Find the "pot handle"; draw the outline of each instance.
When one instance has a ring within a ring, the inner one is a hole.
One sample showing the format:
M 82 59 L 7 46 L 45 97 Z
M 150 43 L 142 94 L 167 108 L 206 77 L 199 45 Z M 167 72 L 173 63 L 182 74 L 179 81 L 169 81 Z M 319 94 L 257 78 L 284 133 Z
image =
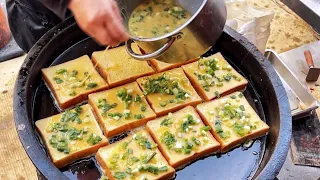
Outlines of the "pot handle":
M 129 55 L 138 60 L 148 60 L 156 58 L 160 56 L 168 50 L 175 41 L 177 38 L 177 36 L 170 36 L 172 37 L 168 37 L 168 39 L 166 43 L 160 48 L 156 51 L 148 54 L 138 54 L 133 51 L 131 47 L 131 45 L 134 41 L 131 39 L 129 39 L 126 43 L 126 48 Z

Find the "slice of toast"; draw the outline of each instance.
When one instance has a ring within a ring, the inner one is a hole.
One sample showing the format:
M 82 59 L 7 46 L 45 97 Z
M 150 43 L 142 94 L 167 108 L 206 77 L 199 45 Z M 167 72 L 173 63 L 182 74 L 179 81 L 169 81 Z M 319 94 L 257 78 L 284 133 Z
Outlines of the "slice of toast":
M 96 152 L 99 148 L 108 144 L 108 140 L 102 133 L 101 129 L 96 121 L 92 111 L 89 105 L 83 105 L 72 110 L 68 110 L 63 113 L 58 114 L 35 122 L 36 128 L 39 133 L 54 164 L 59 168 L 63 167 L 79 159 L 90 155 Z
M 173 178 L 175 174 L 175 170 L 168 164 L 166 160 L 162 155 L 157 146 L 150 136 L 147 131 L 141 130 L 136 133 L 127 137 L 122 140 L 107 146 L 99 149 L 96 155 L 96 158 L 103 170 L 104 174 L 106 174 L 110 180 L 121 179 L 127 180 L 134 179 L 159 179 L 164 180 Z
M 199 116 L 193 107 L 188 106 L 172 114 L 171 113 L 167 116 L 162 117 L 152 121 L 149 121 L 146 126 L 147 129 L 150 133 L 159 146 L 161 151 L 168 161 L 171 166 L 175 168 L 181 167 L 201 157 L 217 152 L 219 149 L 219 143 L 215 139 L 210 132 L 210 127 L 204 125 Z
M 147 99 L 153 109 L 157 115 L 164 115 L 182 108 L 185 106 L 190 105 L 194 106 L 198 104 L 202 101 L 200 97 L 194 89 L 186 76 L 181 68 L 177 68 L 165 72 L 145 77 L 139 78 L 137 81 L 142 89 L 144 93 L 147 97 Z
M 255 139 L 268 133 L 269 127 L 266 123 L 262 121 L 258 115 L 248 102 L 241 92 L 236 92 L 227 96 L 208 102 L 198 105 L 197 109 L 206 124 L 209 125 L 214 136 L 221 144 L 221 151 L 225 152 L 239 145 L 247 140 Z
M 231 66 L 224 58 L 221 53 L 217 53 L 209 57 L 202 58 L 198 61 L 193 63 L 182 66 L 187 76 L 197 91 L 206 101 L 214 99 L 217 97 L 223 96 L 232 93 L 236 91 L 240 91 L 244 89 L 248 83 L 247 80 L 236 71 Z
M 76 104 L 80 103 L 85 100 L 87 100 L 88 94 L 98 91 L 103 90 L 108 88 L 108 85 L 95 69 L 89 57 L 86 55 L 76 59 L 54 66 L 42 69 L 42 75 L 44 80 L 53 94 L 58 105 L 60 109 L 65 109 Z
M 101 51 L 93 52 L 92 56 L 92 60 L 95 64 L 98 63 L 97 66 L 100 73 L 107 81 L 111 87 L 113 87 L 121 85 L 132 82 L 136 79 L 143 76 L 149 75 L 154 73 L 154 70 L 149 65 L 146 61 L 141 61 L 133 59 L 126 51 L 125 46 L 109 49 L 105 52 L 106 51 Z M 138 47 L 136 44 L 132 44 L 132 47 L 135 52 L 140 52 Z
M 104 91 L 95 93 L 89 95 L 89 102 L 91 106 L 92 106 L 100 124 L 103 128 L 106 136 L 110 137 L 118 134 L 132 129 L 146 124 L 148 120 L 155 118 L 155 114 L 148 104 L 139 87 L 137 83 L 133 81 L 133 83 L 128 84 L 118 87 Z
M 156 72 L 161 72 L 166 71 L 171 69 L 180 67 L 181 66 L 189 63 L 194 62 L 198 60 L 198 58 L 194 58 L 196 59 L 192 59 L 185 62 L 177 63 L 172 63 L 174 64 L 162 62 L 155 59 L 153 59 L 149 60 L 149 61 L 153 67 L 158 71 Z

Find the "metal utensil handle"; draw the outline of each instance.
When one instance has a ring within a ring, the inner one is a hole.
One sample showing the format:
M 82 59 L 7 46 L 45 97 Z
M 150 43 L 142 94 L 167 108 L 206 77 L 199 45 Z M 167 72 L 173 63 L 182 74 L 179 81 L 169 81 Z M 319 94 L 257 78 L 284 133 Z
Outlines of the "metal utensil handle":
M 175 41 L 178 38 L 175 36 L 170 36 L 172 37 L 168 37 L 168 41 L 160 48 L 156 51 L 148 54 L 138 54 L 133 51 L 131 47 L 131 45 L 134 41 L 131 39 L 129 39 L 126 43 L 126 48 L 129 55 L 138 60 L 148 60 L 156 58 L 160 56 L 168 50 Z
M 314 64 L 311 52 L 309 50 L 305 50 L 307 51 L 304 51 L 304 55 L 307 63 L 309 67 L 314 67 Z

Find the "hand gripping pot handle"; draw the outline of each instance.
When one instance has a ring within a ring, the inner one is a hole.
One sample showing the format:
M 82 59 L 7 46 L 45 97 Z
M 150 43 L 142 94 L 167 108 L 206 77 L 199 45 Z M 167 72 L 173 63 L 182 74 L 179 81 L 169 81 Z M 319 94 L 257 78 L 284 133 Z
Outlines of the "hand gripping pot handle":
M 173 35 L 175 36 L 170 36 L 167 41 L 162 47 L 155 51 L 151 53 L 147 54 L 138 54 L 134 52 L 131 46 L 131 45 L 134 41 L 131 39 L 129 39 L 126 43 L 126 48 L 129 55 L 138 60 L 148 60 L 156 58 L 160 56 L 166 52 L 176 40 L 178 35 Z

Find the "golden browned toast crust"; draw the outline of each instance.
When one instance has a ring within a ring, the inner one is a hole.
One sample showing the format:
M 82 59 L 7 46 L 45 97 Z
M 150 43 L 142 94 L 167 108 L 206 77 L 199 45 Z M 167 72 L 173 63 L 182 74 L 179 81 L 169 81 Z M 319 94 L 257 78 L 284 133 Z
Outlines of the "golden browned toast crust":
M 160 65 L 158 60 L 154 59 L 149 60 L 151 64 L 156 70 L 158 72 L 162 72 L 172 69 L 177 68 L 183 65 L 197 61 L 200 58 L 194 58 L 196 59 L 189 60 L 185 62 L 172 64 L 167 64 L 169 65 L 163 68 L 160 66 L 162 65 Z

